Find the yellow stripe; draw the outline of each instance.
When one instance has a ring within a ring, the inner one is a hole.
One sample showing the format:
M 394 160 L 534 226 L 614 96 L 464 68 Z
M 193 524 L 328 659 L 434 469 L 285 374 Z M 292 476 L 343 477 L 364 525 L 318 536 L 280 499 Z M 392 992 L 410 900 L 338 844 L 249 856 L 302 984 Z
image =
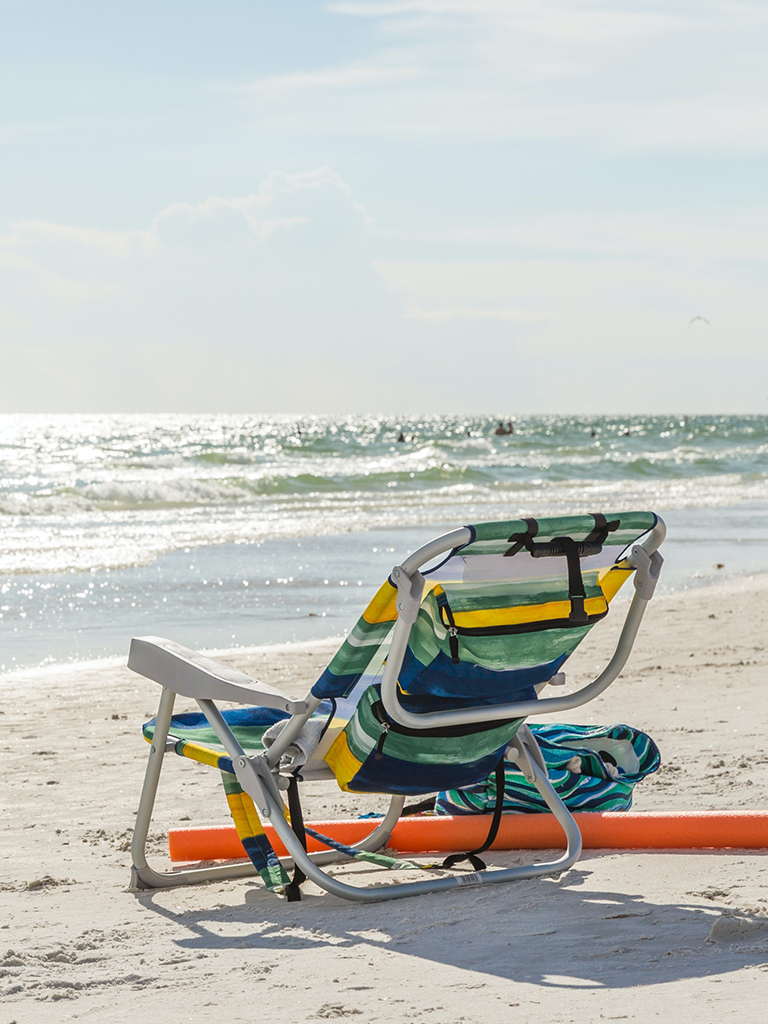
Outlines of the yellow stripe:
M 244 812 L 248 821 L 249 826 L 252 835 L 256 836 L 264 833 L 264 828 L 252 799 L 247 793 L 242 792 L 242 803 Z
M 228 793 L 225 800 L 229 806 L 229 812 L 241 839 L 246 839 L 250 836 L 259 836 L 264 832 L 251 800 L 251 808 L 254 812 L 255 820 L 251 817 L 246 801 L 251 799 L 244 793 Z
M 363 613 L 363 619 L 371 625 L 394 620 L 396 617 L 395 600 L 397 592 L 388 579 L 380 588 Z
M 568 618 L 571 610 L 570 601 L 558 601 L 534 605 L 528 605 L 509 608 L 488 609 L 470 612 L 454 612 L 454 620 L 458 627 L 472 628 L 522 624 Z M 603 596 L 588 598 L 585 602 L 585 611 L 590 615 L 601 614 L 607 610 L 607 601 Z
M 610 602 L 626 580 L 629 578 L 634 570 L 621 568 L 620 566 L 612 566 L 607 569 L 598 571 L 598 584 L 605 595 L 606 601 Z
M 341 791 L 346 791 L 349 783 L 361 768 L 362 764 L 351 751 L 347 742 L 346 734 L 342 732 L 333 744 L 325 757 L 325 761 L 331 767 Z
M 219 760 L 222 755 L 211 749 L 195 743 L 187 741 L 184 745 L 182 752 L 184 756 L 212 767 L 219 767 Z

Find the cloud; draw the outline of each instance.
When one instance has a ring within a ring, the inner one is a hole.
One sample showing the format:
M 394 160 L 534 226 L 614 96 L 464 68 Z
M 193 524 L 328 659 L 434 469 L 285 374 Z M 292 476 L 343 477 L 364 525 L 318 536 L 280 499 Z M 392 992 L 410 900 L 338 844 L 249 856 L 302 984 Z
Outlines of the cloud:
M 31 320 L 22 318 L 7 316 L 0 314 L 0 329 L 11 331 L 23 330 L 31 325 Z
M 36 136 L 46 136 L 57 133 L 66 133 L 93 126 L 88 121 L 69 121 L 63 120 L 58 122 L 34 122 L 12 125 L 0 125 L 0 144 L 13 144 L 19 142 L 25 142 Z
M 121 231 L 32 220 L 12 223 L 9 232 L 0 237 L 0 267 L 23 274 L 28 280 L 27 291 L 39 288 L 46 294 L 72 304 L 110 295 L 127 294 L 149 267 L 168 262 L 170 249 L 185 249 L 203 261 L 214 253 L 220 258 L 222 250 L 233 254 L 239 247 L 266 244 L 280 234 L 303 230 L 302 249 L 316 251 L 318 243 L 332 249 L 335 243 L 327 235 L 362 241 L 373 222 L 363 205 L 354 200 L 346 183 L 328 167 L 289 175 L 275 170 L 251 195 L 225 198 L 213 195 L 198 203 L 172 203 L 159 212 L 147 227 Z
M 146 245 L 148 241 L 148 233 L 141 231 L 122 232 L 80 227 L 35 220 L 12 223 L 10 233 L 0 237 L 0 255 L 3 250 L 33 248 L 40 244 L 61 243 L 97 249 L 111 256 L 117 257 L 124 256 L 136 245 Z
M 329 5 L 329 11 L 347 16 L 382 19 L 395 19 L 397 33 L 402 34 L 408 31 L 421 32 L 427 19 L 433 25 L 452 25 L 483 24 L 494 29 L 512 29 L 527 36 L 566 37 L 583 41 L 614 39 L 620 36 L 630 36 L 635 39 L 644 34 L 653 35 L 678 27 L 692 24 L 690 17 L 672 12 L 648 12 L 647 5 L 633 3 L 613 4 L 608 8 L 601 2 L 582 2 L 577 5 L 570 0 L 390 0 L 390 2 L 337 2 Z
M 406 318 L 424 320 L 435 322 L 443 322 L 460 319 L 469 320 L 494 320 L 524 322 L 528 323 L 546 319 L 548 314 L 533 310 L 502 308 L 494 308 L 488 309 L 472 307 L 461 307 L 453 306 L 431 309 L 426 309 L 415 306 L 408 306 L 404 314 Z
M 655 10 L 636 0 L 613 3 L 561 0 L 392 0 L 388 2 L 338 2 L 328 9 L 338 17 L 373 22 L 376 45 L 368 59 L 240 83 L 218 83 L 216 91 L 240 94 L 260 131 L 295 135 L 459 142 L 548 141 L 615 151 L 716 152 L 726 149 L 760 153 L 768 147 L 768 135 L 754 128 L 768 118 L 763 69 L 768 19 L 763 8 L 753 5 L 708 4 L 691 13 L 690 4 L 677 0 Z
M 119 284 L 101 284 L 79 280 L 71 276 L 57 272 L 17 251 L 2 251 L 11 235 L 0 240 L 0 269 L 6 269 L 5 281 L 16 281 L 16 275 L 9 273 L 14 271 L 26 278 L 31 278 L 44 293 L 70 305 L 77 304 L 112 293 L 117 293 L 121 291 Z M 16 327 L 27 326 L 33 321 L 25 316 L 16 316 L 12 315 L 5 317 L 6 326 Z M 9 305 L 20 298 L 19 293 L 14 293 L 6 300 Z M 23 230 L 18 237 L 19 242 L 25 238 Z M 29 289 L 23 289 L 22 294 L 29 294 Z M 67 237 L 65 232 L 57 237 Z
M 148 228 L 123 231 L 114 231 L 33 220 L 12 223 L 8 234 L 0 235 L 0 257 L 5 251 L 7 260 L 21 252 L 34 248 L 60 246 L 66 248 L 94 249 L 114 258 L 122 258 L 141 250 L 147 251 L 173 238 L 178 241 L 185 233 L 216 224 L 225 228 L 236 224 L 263 241 L 274 232 L 309 225 L 310 219 L 306 212 L 294 212 L 302 194 L 310 195 L 320 190 L 340 194 L 342 206 L 350 206 L 354 212 L 353 216 L 369 226 L 372 222 L 364 207 L 352 200 L 348 186 L 337 174 L 328 168 L 289 175 L 276 170 L 263 182 L 255 193 L 242 197 L 226 198 L 211 196 L 198 203 L 171 203 L 156 215 Z
M 244 231 L 264 240 L 275 231 L 292 229 L 310 224 L 306 215 L 283 217 L 265 216 L 265 204 L 260 196 L 250 196 L 233 200 L 216 197 L 210 197 L 200 204 L 176 203 L 170 205 L 154 218 L 151 228 L 145 235 L 147 244 L 158 244 L 171 241 L 184 244 L 199 236 L 202 230 L 213 234 L 221 230 L 227 239 L 233 226 L 238 226 Z
M 160 409 L 327 409 L 347 405 L 343 395 L 359 394 L 358 407 L 366 405 L 359 388 L 350 384 L 361 350 L 374 367 L 385 350 L 385 325 L 396 320 L 399 302 L 370 265 L 370 215 L 338 174 L 327 168 L 292 174 L 273 172 L 249 194 L 170 203 L 146 224 L 116 231 L 41 221 L 16 222 L 0 239 L 0 306 L 3 316 L 4 373 L 0 379 L 0 402 L 5 410 Z
M 757 95 L 729 92 L 714 94 L 708 91 L 693 97 L 663 101 L 652 104 L 638 105 L 617 129 L 617 134 L 627 146 L 639 150 L 707 151 L 712 152 L 734 151 L 763 152 L 768 148 L 768 137 L 758 126 L 768 123 L 768 98 L 764 93 Z
M 665 261 L 639 257 L 619 259 L 613 258 L 429 262 L 376 261 L 376 269 L 403 300 L 405 309 L 427 311 L 421 318 L 459 329 L 462 319 L 469 322 L 507 320 L 519 337 L 535 338 L 535 351 L 543 357 L 580 355 L 585 359 L 640 359 L 649 356 L 717 354 L 726 340 L 730 352 L 763 356 L 768 325 L 768 307 L 762 283 L 764 262 L 757 263 L 753 274 L 745 274 L 727 261 L 703 260 L 696 264 L 678 258 Z M 714 327 L 707 335 L 689 330 L 690 317 L 705 314 Z M 505 309 L 521 315 L 498 316 Z
M 602 209 L 571 211 L 524 217 L 514 221 L 481 222 L 429 230 L 382 230 L 381 237 L 407 248 L 416 243 L 473 253 L 495 247 L 524 251 L 536 259 L 555 254 L 574 259 L 593 259 L 597 257 L 622 257 L 630 260 L 655 259 L 665 264 L 680 260 L 698 263 L 704 259 L 722 261 L 749 261 L 768 260 L 768 206 L 757 205 L 744 210 L 708 210 L 703 213 L 678 208 L 670 212 L 618 210 L 609 213 Z
M 298 92 L 321 89 L 357 88 L 384 85 L 418 77 L 421 73 L 418 68 L 400 67 L 381 67 L 372 66 L 345 66 L 318 71 L 288 74 L 270 77 L 242 83 L 212 83 L 208 91 L 219 94 L 248 95 L 263 93 Z
M 210 196 L 197 203 L 174 202 L 162 209 L 147 227 L 120 231 L 32 220 L 12 223 L 9 232 L 0 236 L 0 259 L 4 265 L 33 271 L 37 265 L 26 253 L 46 254 L 48 259 L 55 259 L 57 253 L 66 253 L 66 258 L 93 251 L 117 261 L 135 258 L 141 259 L 169 245 L 205 246 L 216 240 L 228 242 L 253 240 L 266 243 L 274 234 L 303 228 L 322 231 L 330 226 L 337 233 L 364 235 L 374 222 L 364 206 L 353 198 L 347 184 L 331 169 L 326 167 L 292 174 L 275 171 L 261 183 L 256 191 L 246 196 L 230 197 Z

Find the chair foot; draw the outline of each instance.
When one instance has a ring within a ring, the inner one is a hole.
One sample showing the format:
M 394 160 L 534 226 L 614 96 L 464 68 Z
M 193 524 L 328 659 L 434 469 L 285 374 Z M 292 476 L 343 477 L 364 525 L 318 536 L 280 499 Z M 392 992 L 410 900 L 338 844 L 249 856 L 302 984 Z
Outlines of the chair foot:
M 138 890 L 148 888 L 143 882 L 138 871 L 135 867 L 131 867 L 129 888 Z

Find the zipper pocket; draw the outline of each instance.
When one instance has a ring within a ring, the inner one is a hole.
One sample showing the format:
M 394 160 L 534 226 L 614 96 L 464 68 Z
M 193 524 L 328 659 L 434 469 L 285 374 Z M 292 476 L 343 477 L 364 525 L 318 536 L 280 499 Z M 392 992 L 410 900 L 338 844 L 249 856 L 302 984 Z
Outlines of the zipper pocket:
M 608 614 L 608 610 L 586 616 L 584 622 L 574 623 L 570 618 L 552 619 L 535 622 L 510 624 L 484 627 L 466 627 L 456 626 L 450 607 L 445 599 L 439 599 L 438 604 L 441 614 L 441 623 L 449 634 L 449 642 L 452 658 L 452 663 L 456 664 L 460 663 L 458 655 L 458 636 L 495 636 L 520 634 L 557 629 L 573 628 L 577 626 L 591 625 L 602 619 Z
M 513 718 L 481 723 L 470 723 L 451 726 L 420 729 L 404 726 L 389 719 L 384 708 L 383 702 L 379 699 L 371 705 L 373 715 L 382 727 L 382 732 L 377 745 L 377 755 L 381 756 L 384 743 L 389 732 L 410 736 L 445 737 L 457 737 L 489 731 L 518 720 Z

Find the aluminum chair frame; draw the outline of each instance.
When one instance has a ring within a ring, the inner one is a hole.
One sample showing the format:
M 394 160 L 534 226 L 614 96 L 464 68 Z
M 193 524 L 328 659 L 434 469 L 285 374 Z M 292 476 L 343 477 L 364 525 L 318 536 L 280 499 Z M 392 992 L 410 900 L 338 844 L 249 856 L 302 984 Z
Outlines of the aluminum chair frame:
M 163 688 L 133 835 L 131 885 L 137 888 L 156 888 L 251 876 L 257 871 L 249 861 L 168 871 L 155 870 L 147 861 L 146 843 L 165 754 L 173 750 L 175 742 L 168 737 L 176 694 L 194 698 L 231 759 L 240 786 L 253 800 L 262 820 L 269 821 L 291 857 L 280 859 L 285 866 L 297 864 L 307 877 L 329 892 L 346 899 L 365 902 L 399 898 L 471 885 L 492 884 L 558 873 L 574 865 L 581 854 L 581 836 L 575 820 L 550 783 L 538 744 L 526 725 L 522 725 L 505 752 L 505 758 L 516 763 L 543 798 L 566 835 L 566 852 L 554 860 L 509 868 L 490 869 L 392 885 L 355 886 L 328 875 L 321 866 L 342 859 L 336 851 L 307 854 L 287 820 L 282 796 L 289 779 L 278 771 L 281 756 L 322 701 L 310 692 L 301 701 L 160 637 L 133 638 L 127 667 L 161 684 Z M 413 624 L 418 614 L 425 580 L 419 569 L 472 539 L 467 527 L 444 534 L 418 549 L 393 570 L 392 578 L 398 588 L 397 614 L 382 682 L 382 702 L 391 719 L 416 730 L 544 714 L 579 707 L 603 692 L 618 676 L 626 662 L 664 562 L 658 551 L 667 530 L 660 518 L 652 530 L 633 545 L 625 563 L 634 570 L 634 593 L 613 657 L 595 680 L 570 694 L 488 707 L 423 714 L 409 713 L 397 697 L 397 681 Z M 292 716 L 269 750 L 248 756 L 216 707 L 215 700 L 257 704 L 285 711 Z M 373 851 L 384 848 L 401 813 L 405 797 L 393 795 L 386 815 L 355 849 Z M 329 768 L 311 764 L 301 771 L 304 778 L 334 778 Z

